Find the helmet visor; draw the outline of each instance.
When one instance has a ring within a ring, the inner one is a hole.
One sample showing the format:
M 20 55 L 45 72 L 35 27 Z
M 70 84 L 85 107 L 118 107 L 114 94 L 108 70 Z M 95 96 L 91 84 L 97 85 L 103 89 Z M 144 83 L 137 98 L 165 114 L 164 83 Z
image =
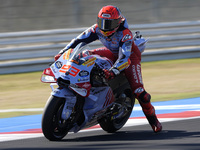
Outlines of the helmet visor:
M 97 20 L 98 26 L 101 30 L 106 31 L 111 31 L 118 27 L 120 22 L 120 19 L 109 19 L 99 18 L 98 16 Z

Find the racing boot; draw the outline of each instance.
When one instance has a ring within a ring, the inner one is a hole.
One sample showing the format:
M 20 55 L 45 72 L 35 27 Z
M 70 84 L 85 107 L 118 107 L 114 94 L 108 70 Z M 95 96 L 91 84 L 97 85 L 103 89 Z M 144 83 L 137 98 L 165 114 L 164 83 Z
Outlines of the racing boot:
M 144 113 L 148 121 L 152 128 L 155 133 L 162 131 L 162 126 L 158 119 L 157 118 L 156 113 L 155 115 L 155 110 L 150 101 L 151 97 L 152 96 L 148 93 L 142 88 L 137 88 L 139 89 L 138 92 L 136 88 L 135 94 L 137 99 L 138 99 Z
M 143 108 L 143 111 L 148 121 L 152 128 L 155 133 L 160 132 L 162 130 L 162 126 L 160 122 L 159 122 L 155 113 L 155 109 L 154 108 L 149 101 L 150 108 L 149 109 Z

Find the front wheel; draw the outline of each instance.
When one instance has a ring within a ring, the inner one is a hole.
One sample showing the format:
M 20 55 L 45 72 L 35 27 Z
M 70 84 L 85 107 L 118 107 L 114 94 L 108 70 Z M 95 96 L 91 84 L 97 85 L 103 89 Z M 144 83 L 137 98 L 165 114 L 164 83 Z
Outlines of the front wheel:
M 126 109 L 126 113 L 125 111 L 123 117 L 118 118 L 114 119 L 113 120 L 113 116 L 106 117 L 101 120 L 100 125 L 103 130 L 109 133 L 113 133 L 122 128 L 129 118 L 132 112 L 133 106 L 134 108 L 135 101 L 135 97 L 131 94 L 129 93 L 133 93 L 129 90 L 126 90 L 125 93 L 126 97 L 122 102 L 118 102 L 121 103 Z
M 56 97 L 54 96 L 50 96 L 44 110 L 42 118 L 42 131 L 44 135 L 48 140 L 53 141 L 61 140 L 63 137 L 67 135 L 69 129 L 67 127 L 67 122 L 61 118 L 62 111 L 65 103 L 65 99 L 63 98 Z

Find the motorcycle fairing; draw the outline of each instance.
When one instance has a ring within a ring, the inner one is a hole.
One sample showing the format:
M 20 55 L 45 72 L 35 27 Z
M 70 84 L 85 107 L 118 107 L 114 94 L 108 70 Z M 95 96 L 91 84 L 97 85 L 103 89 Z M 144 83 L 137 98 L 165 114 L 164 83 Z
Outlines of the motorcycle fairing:
M 82 129 L 83 127 L 86 128 L 87 128 L 95 124 L 97 124 L 99 118 L 103 117 L 102 116 L 106 111 L 109 107 L 110 106 L 113 104 L 114 100 L 114 96 L 112 90 L 109 86 L 104 86 L 106 87 L 98 87 L 92 88 L 89 96 L 85 98 L 85 103 L 83 109 L 84 114 L 85 118 L 84 122 L 80 125 L 82 126 L 75 125 L 74 128 L 71 129 L 70 132 L 74 132 L 75 133 Z
M 55 62 L 50 67 L 55 76 L 56 80 L 57 79 L 60 77 L 65 80 L 69 80 L 70 81 L 69 88 L 84 97 L 86 97 L 89 95 L 91 86 L 90 81 L 90 73 L 92 69 L 95 62 L 96 58 L 91 56 L 88 56 L 88 60 L 83 63 L 84 64 L 79 65 L 73 62 L 63 59 L 63 57 L 61 57 Z M 86 57 L 85 59 L 87 59 Z
M 68 51 L 67 51 L 55 62 L 50 66 L 51 70 L 53 73 L 56 79 L 57 79 L 60 77 L 65 80 L 69 80 L 70 81 L 69 88 L 71 89 L 80 95 L 84 97 L 85 97 L 89 96 L 90 92 L 91 85 L 90 82 L 90 73 L 95 63 L 100 66 L 100 68 L 108 69 L 112 66 L 112 62 L 106 58 L 103 58 L 97 55 L 90 55 L 83 58 L 82 63 L 83 64 L 78 64 L 73 60 L 69 61 L 68 59 L 64 59 L 63 55 L 67 55 Z
M 56 81 L 60 77 L 67 81 L 68 86 L 64 87 L 59 87 L 53 90 L 51 94 L 54 96 L 63 98 L 66 100 L 63 108 L 62 115 L 62 119 L 67 120 L 70 116 L 72 112 L 72 109 L 75 105 L 76 101 L 76 97 L 72 91 L 72 90 L 83 97 L 85 97 L 85 102 L 83 107 L 83 111 L 85 118 L 84 122 L 80 126 L 76 125 L 69 131 L 77 132 L 83 128 L 89 127 L 92 123 L 97 124 L 99 119 L 104 115 L 107 110 L 112 105 L 114 101 L 114 97 L 112 89 L 108 86 L 96 87 L 91 87 L 90 80 L 90 74 L 95 64 L 97 64 L 100 68 L 104 69 L 108 69 L 114 64 L 105 57 L 101 57 L 97 55 L 89 55 L 82 58 L 76 59 L 71 59 L 74 58 L 70 55 L 76 56 L 80 56 L 74 50 L 71 55 L 67 50 L 61 57 L 50 66 L 50 70 L 53 74 Z M 76 51 L 81 52 L 79 49 Z M 68 56 L 67 58 L 66 60 L 66 56 Z
M 73 91 L 71 91 L 67 88 L 59 88 L 59 87 L 55 89 L 52 89 L 51 95 L 58 97 L 61 97 L 67 99 L 69 97 L 73 96 L 75 95 L 71 92 Z
M 113 102 L 114 102 L 114 98 L 112 90 L 109 86 L 104 86 L 106 87 L 94 87 L 91 89 L 90 96 L 85 98 L 85 104 L 83 109 L 86 110 L 92 110 L 99 111 L 101 109 L 105 108 L 106 107 Z M 95 109 L 99 109 L 97 110 Z

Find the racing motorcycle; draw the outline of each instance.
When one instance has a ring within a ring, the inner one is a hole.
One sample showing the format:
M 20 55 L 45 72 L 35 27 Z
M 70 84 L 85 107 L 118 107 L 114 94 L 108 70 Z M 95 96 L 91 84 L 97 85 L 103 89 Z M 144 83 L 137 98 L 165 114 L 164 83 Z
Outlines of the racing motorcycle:
M 122 128 L 129 118 L 135 103 L 135 98 L 131 91 L 131 89 L 124 74 L 122 73 L 110 81 L 106 81 L 103 69 L 109 69 L 113 64 L 108 58 L 95 55 L 90 55 L 89 50 L 91 49 L 84 43 L 79 43 L 74 49 L 70 49 L 63 53 L 60 58 L 50 65 L 50 67 L 44 70 L 41 79 L 42 82 L 49 83 L 52 90 L 51 95 L 46 103 L 42 118 L 42 131 L 44 135 L 48 140 L 53 141 L 61 140 L 70 132 L 76 133 L 81 130 L 99 124 L 103 130 L 109 133 L 113 133 Z

